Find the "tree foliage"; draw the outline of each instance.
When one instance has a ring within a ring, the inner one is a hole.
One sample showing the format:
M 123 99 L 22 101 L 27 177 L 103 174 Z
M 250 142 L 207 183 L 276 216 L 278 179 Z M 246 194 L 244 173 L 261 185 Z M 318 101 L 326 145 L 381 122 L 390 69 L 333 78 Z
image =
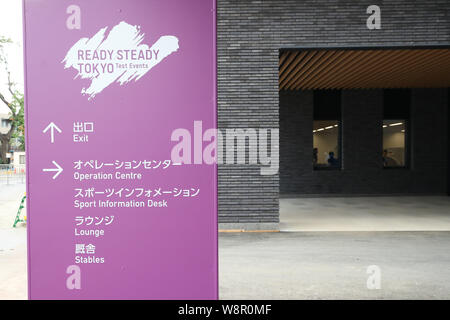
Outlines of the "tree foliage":
M 12 81 L 7 59 L 6 55 L 4 51 L 4 46 L 12 43 L 11 39 L 5 38 L 0 36 L 0 72 L 5 74 L 7 79 L 7 94 L 4 92 L 0 92 L 0 100 L 9 110 L 10 130 L 6 133 L 0 133 L 0 141 L 1 145 L 0 160 L 3 164 L 7 162 L 6 153 L 10 151 L 12 139 L 15 139 L 19 144 L 19 148 L 23 150 L 25 146 L 24 142 L 24 132 L 25 128 L 24 123 L 24 94 L 18 90 L 16 84 Z

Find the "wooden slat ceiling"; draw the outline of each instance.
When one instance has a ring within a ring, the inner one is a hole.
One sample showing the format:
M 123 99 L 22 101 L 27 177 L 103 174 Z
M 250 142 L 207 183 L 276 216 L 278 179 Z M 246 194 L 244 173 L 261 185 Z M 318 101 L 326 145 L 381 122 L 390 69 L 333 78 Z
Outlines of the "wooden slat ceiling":
M 450 49 L 421 49 L 341 50 L 330 50 L 284 51 L 280 52 L 279 69 L 279 90 L 337 89 L 380 88 L 415 88 L 450 87 Z

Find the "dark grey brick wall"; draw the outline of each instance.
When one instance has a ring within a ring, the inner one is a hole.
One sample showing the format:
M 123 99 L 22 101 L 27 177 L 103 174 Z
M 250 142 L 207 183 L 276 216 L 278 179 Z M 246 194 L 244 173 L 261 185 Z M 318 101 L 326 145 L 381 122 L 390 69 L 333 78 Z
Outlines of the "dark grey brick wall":
M 448 88 L 447 97 L 448 108 L 447 111 L 447 135 L 448 139 L 447 144 L 448 144 L 447 148 L 447 177 L 448 175 L 447 184 L 447 193 L 449 197 L 450 195 L 450 88 Z
M 218 65 L 218 125 L 220 129 L 239 127 L 257 128 L 262 127 L 279 128 L 278 70 L 279 48 L 355 46 L 385 46 L 402 45 L 409 46 L 450 44 L 450 2 L 446 0 L 387 0 L 383 1 L 323 0 L 217 0 L 217 43 Z M 278 222 L 278 204 L 279 176 L 261 176 L 257 167 L 219 165 L 219 222 Z M 366 8 L 373 4 L 380 5 L 382 13 L 382 30 L 367 30 L 366 25 Z
M 383 98 L 382 90 L 342 90 L 342 139 L 343 161 L 342 170 L 312 170 L 312 153 L 313 91 L 307 91 L 292 93 L 280 92 L 280 193 L 287 194 L 405 194 L 411 193 L 422 194 L 445 194 L 447 181 L 447 89 L 413 89 L 411 93 L 410 143 L 411 147 L 411 163 L 409 169 L 384 169 L 381 158 L 382 142 Z

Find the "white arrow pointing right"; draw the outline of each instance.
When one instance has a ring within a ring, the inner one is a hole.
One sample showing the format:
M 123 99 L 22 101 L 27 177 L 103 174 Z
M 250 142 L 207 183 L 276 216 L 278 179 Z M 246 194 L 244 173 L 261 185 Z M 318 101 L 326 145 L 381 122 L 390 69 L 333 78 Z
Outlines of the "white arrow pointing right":
M 53 179 L 55 179 L 60 175 L 63 170 L 62 167 L 57 164 L 56 161 L 52 161 L 53 165 L 54 164 L 56 168 L 48 169 L 43 169 L 43 172 L 56 172 L 56 173 L 53 177 Z

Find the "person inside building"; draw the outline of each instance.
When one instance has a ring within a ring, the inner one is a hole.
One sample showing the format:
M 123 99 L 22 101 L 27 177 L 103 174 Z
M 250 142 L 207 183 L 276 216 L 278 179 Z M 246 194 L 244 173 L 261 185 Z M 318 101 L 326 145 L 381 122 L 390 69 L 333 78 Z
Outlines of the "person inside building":
M 316 166 L 318 162 L 318 148 L 313 148 L 313 165 Z
M 383 166 L 386 167 L 391 167 L 398 166 L 398 165 L 397 161 L 393 159 L 393 158 L 389 156 L 389 153 L 387 149 L 384 149 L 383 152 Z
M 338 165 L 338 161 L 334 156 L 334 152 L 332 151 L 330 152 L 329 153 L 328 164 L 332 167 L 337 167 Z

